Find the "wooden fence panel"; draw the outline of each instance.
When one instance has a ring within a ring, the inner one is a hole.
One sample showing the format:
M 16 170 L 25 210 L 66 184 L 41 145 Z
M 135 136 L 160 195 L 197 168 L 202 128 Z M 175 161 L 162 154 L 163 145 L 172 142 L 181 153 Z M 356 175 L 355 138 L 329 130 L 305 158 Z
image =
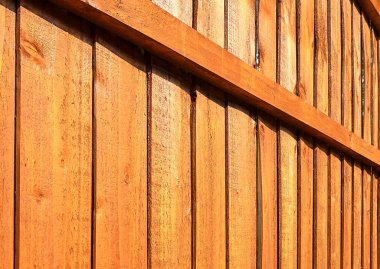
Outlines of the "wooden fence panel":
M 101 31 L 97 32 L 94 52 L 95 66 L 95 88 L 94 97 L 95 133 L 95 191 L 94 195 L 95 205 L 94 266 L 98 268 L 120 268 L 124 267 L 133 268 L 145 268 L 147 263 L 147 232 L 146 206 L 147 184 L 146 174 L 147 166 L 146 162 L 147 136 L 146 132 L 147 116 L 147 94 L 145 66 L 143 54 L 136 48 L 123 41 Z
M 362 265 L 362 179 L 363 173 L 360 165 L 356 162 L 354 163 L 353 184 L 353 232 L 352 245 L 353 249 L 352 254 L 352 268 L 356 269 L 360 269 Z
M 378 218 L 377 214 L 378 210 L 378 181 L 379 179 L 375 172 L 373 175 L 372 173 L 371 184 L 372 184 L 371 189 L 371 269 L 379 268 L 378 267 L 378 260 L 379 256 L 378 255 L 379 247 L 377 242 L 379 234 L 378 231 Z
M 89 25 L 73 16 L 55 8 L 46 2 L 21 1 L 19 13 L 20 26 L 20 83 L 18 104 L 19 146 L 20 161 L 19 166 L 19 201 L 18 221 L 19 229 L 17 246 L 18 264 L 19 268 L 36 267 L 54 267 L 63 266 L 75 268 L 88 268 L 91 263 L 91 206 L 92 128 L 92 44 Z
M 226 109 L 227 133 L 227 164 L 227 186 L 228 200 L 226 211 L 227 221 L 227 264 L 229 268 L 256 268 L 256 221 L 257 217 L 256 160 L 256 152 L 257 146 L 256 131 L 257 125 L 256 115 L 248 109 L 238 104 L 235 100 L 230 99 Z M 227 49 L 242 60 L 253 66 L 255 62 L 255 26 L 254 1 L 250 0 L 241 1 L 239 0 L 229 0 L 226 8 L 227 18 L 226 27 Z
M 14 254 L 14 197 L 15 186 L 14 183 L 14 161 L 15 125 L 14 123 L 15 109 L 15 34 L 16 10 L 15 3 L 10 0 L 0 0 L 0 138 L 1 136 L 0 145 L 0 269 L 13 268 Z
M 202 82 L 197 87 L 196 114 L 196 209 L 196 254 L 196 268 L 226 268 L 226 221 L 225 210 L 226 206 L 225 187 L 225 112 L 225 97 L 210 86 Z M 197 17 L 196 25 L 198 31 L 222 47 L 224 44 L 224 1 L 220 0 L 216 1 L 212 1 L 200 0 L 196 11 Z
M 370 268 L 371 255 L 370 228 L 370 223 L 371 219 L 370 216 L 371 194 L 371 173 L 370 168 L 366 167 L 363 170 L 363 202 L 362 221 L 363 219 L 362 226 L 363 224 L 362 231 L 362 268 L 367 269 L 365 268 Z

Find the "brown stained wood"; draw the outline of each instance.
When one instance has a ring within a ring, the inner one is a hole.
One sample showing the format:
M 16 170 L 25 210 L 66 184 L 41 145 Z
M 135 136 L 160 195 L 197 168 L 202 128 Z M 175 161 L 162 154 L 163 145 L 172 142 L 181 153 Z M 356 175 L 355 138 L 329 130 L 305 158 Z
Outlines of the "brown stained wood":
M 380 32 L 380 2 L 377 0 L 357 0 L 355 1 L 359 4 L 363 11 L 366 16 L 371 20 L 373 25 L 377 32 Z
M 229 243 L 229 268 L 256 268 L 256 213 L 257 215 L 256 200 L 256 122 L 251 113 L 239 106 L 233 103 L 229 103 L 228 110 L 228 181 L 229 207 L 228 211 Z
M 298 163 L 299 169 L 298 187 L 299 191 L 298 217 L 299 221 L 298 234 L 298 263 L 300 269 L 307 269 L 313 266 L 313 229 L 310 227 L 313 227 L 313 146 L 312 139 L 306 135 L 302 134 L 299 141 Z M 314 0 L 310 1 L 299 1 L 299 46 L 298 50 L 299 78 L 299 86 L 298 93 L 301 99 L 313 106 L 313 94 L 314 75 L 312 66 L 314 65 Z
M 262 225 L 258 227 L 261 239 L 258 243 L 259 254 L 257 264 L 258 268 L 277 268 L 278 248 L 278 192 L 277 188 L 278 184 L 277 179 L 277 132 L 275 119 L 259 111 L 258 120 L 259 136 L 258 140 L 259 144 L 258 164 L 259 174 L 258 180 L 260 181 L 261 191 L 261 198 L 258 202 L 261 209 L 261 213 L 259 223 Z M 259 59 L 257 69 L 274 82 L 276 79 L 276 36 L 277 32 L 276 23 L 276 0 L 263 0 L 259 1 L 258 12 L 258 18 L 259 22 L 258 29 L 258 45 Z
M 353 214 L 352 247 L 353 247 L 352 254 L 352 269 L 360 269 L 362 262 L 362 203 L 362 187 L 363 189 L 362 181 L 362 169 L 360 165 L 356 162 L 354 163 L 353 184 Z
M 379 268 L 378 267 L 379 258 L 378 254 L 379 248 L 377 241 L 379 235 L 378 228 L 378 223 L 379 223 L 377 215 L 378 209 L 378 186 L 379 178 L 374 173 L 372 176 L 371 183 L 372 185 L 371 196 L 371 269 Z
M 362 232 L 362 268 L 365 269 L 370 268 L 371 256 L 371 240 L 370 227 L 371 219 L 370 214 L 371 206 L 371 170 L 366 166 L 363 170 L 363 198 L 362 196 L 363 202 L 363 207 L 362 216 L 363 220 L 362 225 L 363 223 Z
M 341 176 L 342 164 L 339 154 L 331 150 L 330 155 L 330 171 L 329 180 L 330 188 L 329 186 L 330 194 L 329 192 L 330 211 L 329 209 L 330 214 L 329 219 L 330 239 L 330 258 L 329 260 L 330 264 L 330 268 L 341 268 L 341 208 L 342 199 L 341 198 L 341 184 L 342 174 Z
M 342 193 L 342 267 L 349 269 L 353 267 L 351 263 L 352 259 L 352 254 L 353 242 L 352 238 L 353 208 L 352 193 L 353 195 L 353 171 L 352 162 L 346 158 L 344 158 L 343 163 L 343 169 L 342 182 L 343 186 Z
M 342 94 L 342 106 L 343 121 L 342 122 L 343 126 L 349 130 L 352 130 L 352 120 L 353 116 L 352 103 L 352 64 L 352 0 L 343 0 L 342 5 L 342 50 L 341 54 L 342 58 L 342 66 L 341 64 L 342 72 L 341 84 Z
M 15 126 L 14 122 L 15 110 L 15 17 L 16 18 L 14 1 L 6 0 L 0 0 L 0 138 L 0 209 L 0 269 L 13 268 L 14 248 L 14 193 L 15 189 L 14 182 L 14 155 Z
M 150 268 L 191 268 L 191 225 L 192 221 L 191 212 L 191 161 L 190 128 L 190 108 L 191 102 L 190 93 L 191 79 L 183 73 L 174 73 L 171 67 L 159 67 L 158 62 L 154 61 L 152 68 L 151 95 L 151 167 L 150 206 L 150 247 Z M 154 0 L 154 2 L 190 26 L 192 22 L 192 1 L 187 0 L 169 1 Z
M 86 23 L 52 6 L 48 2 L 21 1 L 20 14 L 20 66 L 19 133 L 20 137 L 19 208 L 18 267 L 22 268 L 33 267 L 37 268 L 46 267 L 89 268 L 91 263 L 91 208 L 92 126 L 92 41 L 90 37 L 90 29 Z
M 380 160 L 380 152 L 373 147 L 369 146 L 364 141 L 341 126 L 316 109 L 303 102 L 299 98 L 275 83 L 269 73 L 263 76 L 251 66 L 234 57 L 228 52 L 192 29 L 174 18 L 155 5 L 146 0 L 138 1 L 130 0 L 116 3 L 103 0 L 49 0 L 61 5 L 95 23 L 100 24 L 108 30 L 117 34 L 150 51 L 157 54 L 191 73 L 196 75 L 222 90 L 227 92 L 248 104 L 259 108 L 298 128 L 341 151 L 369 165 L 379 166 Z M 276 26 L 273 31 L 260 21 L 260 31 L 264 31 L 261 35 L 263 40 L 267 36 L 271 37 L 269 44 L 273 44 L 271 35 L 276 32 Z M 272 58 L 273 50 L 267 51 L 260 45 L 261 54 L 267 54 L 267 57 Z M 260 0 L 260 6 L 267 8 L 260 14 L 273 14 L 273 9 L 268 9 Z M 181 34 L 167 35 L 168 32 Z
M 153 63 L 152 72 L 152 99 L 151 162 L 150 211 L 151 218 L 150 222 L 151 254 L 151 268 L 191 268 L 191 190 L 190 135 L 190 79 L 186 80 L 184 74 L 172 74 Z
M 362 30 L 363 40 L 362 42 L 363 46 L 362 51 L 364 75 L 364 93 L 362 96 L 364 99 L 363 123 L 363 138 L 367 143 L 371 143 L 372 138 L 371 135 L 371 83 L 372 85 L 371 78 L 371 70 L 372 72 L 371 65 L 372 60 L 371 49 L 372 45 L 371 38 L 371 33 L 369 24 L 362 14 Z
M 376 34 L 373 29 L 371 35 L 372 41 L 372 71 L 371 69 L 372 79 L 371 103 L 371 107 L 372 137 L 372 141 L 371 141 L 375 148 L 379 148 L 379 91 L 379 70 L 378 61 L 379 61 L 378 57 L 377 40 Z
M 281 125 L 278 132 L 280 144 L 278 145 L 280 154 L 279 159 L 280 161 L 278 165 L 280 167 L 279 190 L 279 252 L 280 268 L 297 268 L 297 141 L 295 131 Z M 297 61 L 296 44 L 296 0 L 281 1 L 280 8 L 280 33 L 279 64 L 280 68 L 279 72 L 279 83 L 284 87 L 291 92 L 296 93 L 297 72 L 296 59 Z
M 341 1 L 330 1 L 329 10 L 329 29 L 328 33 L 329 43 L 328 41 L 329 49 L 329 113 L 332 119 L 341 124 L 342 107 L 341 92 L 341 77 L 342 73 L 341 64 L 341 48 L 342 50 L 341 41 Z M 329 226 L 330 232 L 329 237 L 329 256 L 329 263 L 330 268 L 341 268 L 341 181 L 342 177 L 341 173 L 342 165 L 339 153 L 332 150 L 329 157 L 330 172 L 329 179 L 329 204 Z
M 94 111 L 96 119 L 96 155 L 95 172 L 96 184 L 95 200 L 96 204 L 95 213 L 95 256 L 94 265 L 98 268 L 145 268 L 147 263 L 147 217 L 147 206 L 146 202 L 147 188 L 146 184 L 147 158 L 147 131 L 146 133 L 147 119 L 146 109 L 147 105 L 146 80 L 144 57 L 141 51 L 125 42 L 98 30 L 95 46 L 95 82 Z
M 353 104 L 353 131 L 356 135 L 361 137 L 362 119 L 361 109 L 362 111 L 361 102 L 361 91 L 362 93 L 361 84 L 361 37 L 360 14 L 357 5 L 353 4 L 353 15 L 352 13 L 353 18 L 352 33 L 353 33 L 352 37 L 353 43 L 352 61 L 353 69 Z
M 229 100 L 227 108 L 227 119 L 228 171 L 227 178 L 228 186 L 228 254 L 229 268 L 256 268 L 256 218 L 257 214 L 256 163 L 256 122 L 253 113 L 243 107 L 236 104 L 233 100 Z M 235 0 L 229 0 L 227 3 L 227 49 L 242 60 L 253 66 L 255 61 L 255 30 L 254 1 L 250 0 L 239 1 Z
M 314 149 L 315 167 L 314 167 L 316 175 L 314 183 L 314 203 L 316 203 L 314 206 L 315 210 L 314 215 L 314 253 L 313 258 L 314 268 L 328 268 L 328 235 L 327 237 L 328 229 L 328 166 L 328 161 L 327 150 L 324 145 L 317 144 L 316 148 Z
M 196 113 L 196 150 L 196 207 L 195 264 L 196 268 L 226 268 L 226 219 L 225 158 L 226 134 L 225 113 L 225 96 L 212 87 L 202 82 L 197 85 Z M 224 0 L 213 1 L 201 0 L 197 4 L 197 18 L 196 25 L 199 32 L 220 46 L 224 46 Z

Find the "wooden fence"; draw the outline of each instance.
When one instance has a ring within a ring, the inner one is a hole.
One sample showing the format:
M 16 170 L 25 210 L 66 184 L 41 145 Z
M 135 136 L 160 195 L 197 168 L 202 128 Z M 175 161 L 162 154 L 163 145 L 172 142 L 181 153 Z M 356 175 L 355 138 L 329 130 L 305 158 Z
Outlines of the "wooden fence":
M 0 268 L 216 268 L 315 268 L 380 268 L 380 190 L 378 186 L 380 162 L 379 110 L 380 26 L 380 3 L 375 0 L 152 0 L 0 0 Z

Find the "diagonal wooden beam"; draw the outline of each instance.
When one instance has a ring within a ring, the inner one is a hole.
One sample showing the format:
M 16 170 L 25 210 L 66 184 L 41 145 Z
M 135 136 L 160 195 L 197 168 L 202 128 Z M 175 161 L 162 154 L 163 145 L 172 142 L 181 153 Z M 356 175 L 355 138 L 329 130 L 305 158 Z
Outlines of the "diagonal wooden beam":
M 372 25 L 378 34 L 380 31 L 380 0 L 356 0 L 356 1 L 364 12 L 365 16 L 369 18 L 372 24 Z
M 219 88 L 229 94 L 278 118 L 287 124 L 292 125 L 339 150 L 369 165 L 380 168 L 380 151 L 346 129 L 315 108 L 305 103 L 301 99 L 266 77 L 249 65 L 245 63 L 166 12 L 148 0 L 125 0 L 121 1 L 99 0 L 50 0 L 105 29 L 118 35 L 145 49 L 150 52 L 163 58 Z

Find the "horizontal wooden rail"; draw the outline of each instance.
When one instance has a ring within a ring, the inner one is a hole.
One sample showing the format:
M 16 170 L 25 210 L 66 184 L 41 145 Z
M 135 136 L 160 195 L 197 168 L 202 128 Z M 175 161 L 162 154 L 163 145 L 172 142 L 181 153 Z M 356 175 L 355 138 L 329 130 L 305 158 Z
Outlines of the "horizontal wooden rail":
M 212 42 L 192 28 L 183 23 L 154 4 L 147 0 L 128 0 L 120 1 L 98 0 L 49 0 L 116 34 L 169 61 L 251 105 L 255 106 L 289 124 L 294 126 L 320 140 L 363 162 L 376 168 L 380 168 L 380 151 L 363 140 L 315 108 L 305 103 L 301 99 L 268 78 L 221 47 Z

